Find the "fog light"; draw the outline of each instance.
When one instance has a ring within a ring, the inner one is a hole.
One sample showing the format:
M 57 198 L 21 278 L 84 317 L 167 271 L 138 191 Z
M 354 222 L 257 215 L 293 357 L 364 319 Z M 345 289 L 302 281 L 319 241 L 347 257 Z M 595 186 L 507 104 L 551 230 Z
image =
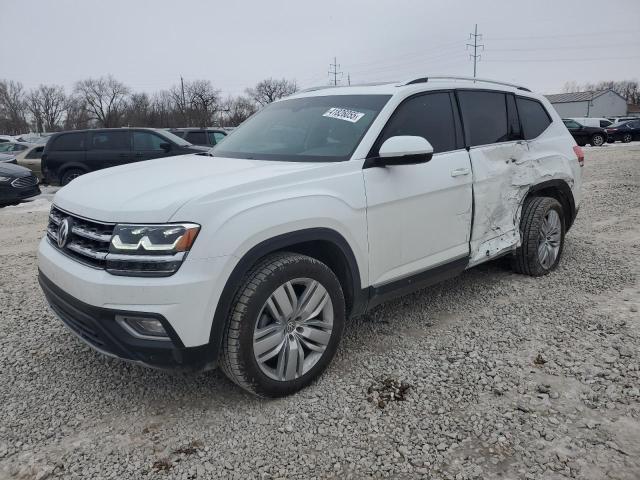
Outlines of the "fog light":
M 168 334 L 160 321 L 154 318 L 128 316 L 116 315 L 116 321 L 126 330 L 135 337 L 143 339 L 158 340 L 169 340 Z

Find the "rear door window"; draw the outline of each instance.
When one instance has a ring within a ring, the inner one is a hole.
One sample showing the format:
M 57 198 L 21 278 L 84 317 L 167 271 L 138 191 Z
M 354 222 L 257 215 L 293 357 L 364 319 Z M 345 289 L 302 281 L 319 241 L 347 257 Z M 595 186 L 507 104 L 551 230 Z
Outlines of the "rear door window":
M 63 134 L 56 138 L 53 142 L 51 146 L 51 151 L 79 151 L 84 150 L 85 144 L 85 138 L 86 136 L 84 132 L 80 133 L 71 133 Z
M 505 94 L 501 92 L 473 91 L 460 90 L 458 96 L 465 130 L 470 146 L 480 146 L 503 142 L 511 140 L 510 135 Z
M 193 132 L 188 132 L 184 138 L 187 141 L 193 144 L 200 145 L 208 145 L 207 139 L 206 132 L 202 131 L 195 131 Z
M 456 150 L 456 133 L 451 98 L 448 92 L 438 92 L 425 94 L 409 98 L 398 107 L 385 127 L 382 136 L 377 140 L 376 153 L 384 141 L 391 137 L 404 135 L 424 137 L 433 145 L 434 153 Z
M 91 146 L 91 150 L 131 150 L 129 131 L 106 131 L 104 132 L 94 132 L 92 135 Z
M 546 110 L 541 103 L 535 100 L 518 97 L 516 101 L 521 122 L 523 129 L 524 138 L 527 140 L 533 139 L 537 137 L 548 128 L 551 123 L 551 119 Z

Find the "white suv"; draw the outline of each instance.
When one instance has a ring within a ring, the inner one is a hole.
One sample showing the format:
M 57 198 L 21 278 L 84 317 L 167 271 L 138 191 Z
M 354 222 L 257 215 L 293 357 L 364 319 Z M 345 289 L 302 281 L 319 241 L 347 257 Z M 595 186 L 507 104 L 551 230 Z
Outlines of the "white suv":
M 454 275 L 483 262 L 510 254 L 516 271 L 538 277 L 552 271 L 559 262 L 566 231 L 572 226 L 579 205 L 583 154 L 547 100 L 523 87 L 497 82 L 449 77 L 429 77 L 396 84 L 311 89 L 266 106 L 206 155 L 193 154 L 120 166 L 84 175 L 56 193 L 46 235 L 39 247 L 39 280 L 52 308 L 65 324 L 92 347 L 109 355 L 155 367 L 198 369 L 220 366 L 235 383 L 256 394 L 279 397 L 301 389 L 324 370 L 336 352 L 346 320 L 386 300 Z

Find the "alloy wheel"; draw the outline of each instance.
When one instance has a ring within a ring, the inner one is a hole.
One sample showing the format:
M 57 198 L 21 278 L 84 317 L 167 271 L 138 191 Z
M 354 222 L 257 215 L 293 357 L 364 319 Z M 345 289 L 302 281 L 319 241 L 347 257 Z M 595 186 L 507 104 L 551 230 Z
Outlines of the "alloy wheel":
M 560 248 L 562 229 L 560 217 L 556 210 L 551 209 L 547 213 L 544 218 L 540 229 L 538 243 L 538 258 L 542 266 L 547 270 L 553 266 L 558 256 Z
M 298 278 L 286 282 L 273 291 L 262 308 L 255 325 L 253 339 L 253 350 L 255 359 L 261 371 L 272 379 L 279 381 L 289 381 L 300 377 L 309 372 L 322 356 L 330 341 L 333 327 L 333 305 L 328 292 L 320 282 L 309 278 Z
M 593 146 L 599 146 L 603 145 L 604 141 L 604 140 L 603 136 L 599 135 L 595 135 L 592 139 L 592 142 Z
M 625 134 L 623 137 L 623 141 L 624 143 L 628 143 L 632 141 L 632 135 L 630 134 Z

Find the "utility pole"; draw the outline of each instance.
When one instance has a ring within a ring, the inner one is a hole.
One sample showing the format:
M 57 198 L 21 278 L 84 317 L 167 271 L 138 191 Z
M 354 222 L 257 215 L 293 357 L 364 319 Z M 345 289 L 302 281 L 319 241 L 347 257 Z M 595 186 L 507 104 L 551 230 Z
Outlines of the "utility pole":
M 476 78 L 477 66 L 477 61 L 482 57 L 477 52 L 479 47 L 484 51 L 484 44 L 477 44 L 479 37 L 481 40 L 482 34 L 478 34 L 477 23 L 475 25 L 474 33 L 469 33 L 469 40 L 473 39 L 473 44 L 467 43 L 467 47 L 473 47 L 473 54 L 470 54 L 470 56 L 473 60 L 473 77 Z
M 329 75 L 333 75 L 333 85 L 337 87 L 338 81 L 338 75 L 342 75 L 342 72 L 341 72 L 337 70 L 341 67 L 340 66 L 337 62 L 337 60 L 335 56 L 334 58 L 334 62 L 330 65 L 330 69 L 328 72 Z
M 181 81 L 181 87 L 182 103 L 182 107 L 183 121 L 186 121 L 186 113 L 185 94 L 183 77 L 182 76 L 180 77 Z
M 350 78 L 350 74 L 348 74 L 348 84 L 350 87 L 351 83 Z

